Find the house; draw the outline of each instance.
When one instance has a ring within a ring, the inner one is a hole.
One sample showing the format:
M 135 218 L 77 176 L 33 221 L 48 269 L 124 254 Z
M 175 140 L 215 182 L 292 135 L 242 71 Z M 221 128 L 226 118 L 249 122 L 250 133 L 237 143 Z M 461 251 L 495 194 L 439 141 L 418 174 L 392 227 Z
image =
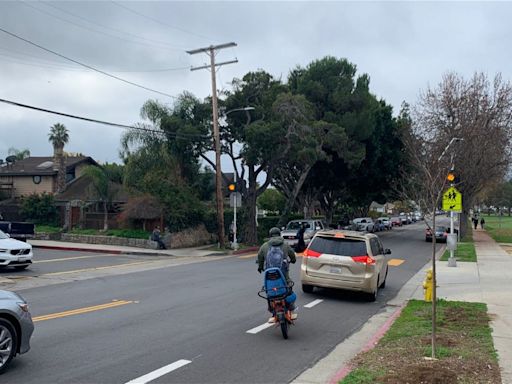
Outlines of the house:
M 0 164 L 0 191 L 8 197 L 15 198 L 35 193 L 40 194 L 45 192 L 53 194 L 57 192 L 57 185 L 58 165 L 54 163 L 54 157 L 29 157 L 22 160 Z M 88 156 L 65 156 L 64 161 L 66 172 L 66 185 L 79 178 L 84 168 L 90 165 L 98 165 L 98 163 Z

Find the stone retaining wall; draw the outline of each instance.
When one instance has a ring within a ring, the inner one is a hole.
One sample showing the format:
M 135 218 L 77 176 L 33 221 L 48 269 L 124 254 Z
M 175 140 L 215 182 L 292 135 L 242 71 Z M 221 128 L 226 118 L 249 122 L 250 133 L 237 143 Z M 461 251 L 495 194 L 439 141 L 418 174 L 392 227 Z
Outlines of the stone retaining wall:
M 85 235 L 66 233 L 45 234 L 41 233 L 36 235 L 35 239 L 44 240 L 57 240 L 71 242 L 93 244 L 98 244 L 144 248 L 157 249 L 157 243 L 148 239 L 127 238 L 111 236 L 91 235 Z M 166 234 L 161 238 L 168 248 L 183 248 L 199 246 L 214 243 L 217 237 L 207 231 L 203 224 L 195 228 L 189 229 L 179 232 Z

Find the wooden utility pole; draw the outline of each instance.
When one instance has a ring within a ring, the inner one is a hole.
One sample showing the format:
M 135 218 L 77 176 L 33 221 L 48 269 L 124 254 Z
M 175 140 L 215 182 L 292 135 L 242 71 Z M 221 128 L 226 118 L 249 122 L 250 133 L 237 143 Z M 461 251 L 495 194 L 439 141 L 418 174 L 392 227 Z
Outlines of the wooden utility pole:
M 221 152 L 219 127 L 218 122 L 217 89 L 216 88 L 216 67 L 228 64 L 237 63 L 239 60 L 233 60 L 219 63 L 215 63 L 215 59 L 216 51 L 222 49 L 236 46 L 237 44 L 233 42 L 229 43 L 223 44 L 187 51 L 191 55 L 199 53 L 207 53 L 210 57 L 210 65 L 206 65 L 198 67 L 192 67 L 191 71 L 202 69 L 210 69 L 211 73 L 212 90 L 213 128 L 213 133 L 215 156 L 216 186 L 217 223 L 218 229 L 218 239 L 220 247 L 224 247 L 225 240 L 224 219 L 224 206 L 222 190 Z

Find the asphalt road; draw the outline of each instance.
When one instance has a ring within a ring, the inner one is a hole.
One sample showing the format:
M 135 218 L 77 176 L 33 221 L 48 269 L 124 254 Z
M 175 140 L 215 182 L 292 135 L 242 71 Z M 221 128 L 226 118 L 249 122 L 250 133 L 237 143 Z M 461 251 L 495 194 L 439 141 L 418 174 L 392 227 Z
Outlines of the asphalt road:
M 165 266 L 161 268 L 120 275 L 115 275 L 29 289 L 21 292 L 30 303 L 36 327 L 30 352 L 14 360 L 9 370 L 0 377 L 2 383 L 126 383 L 141 377 L 140 382 L 165 383 L 284 383 L 290 381 L 327 354 L 339 343 L 358 329 L 373 315 L 383 309 L 386 303 L 431 257 L 431 244 L 424 241 L 424 224 L 414 224 L 381 234 L 384 246 L 392 250 L 391 258 L 404 262 L 390 269 L 386 288 L 380 291 L 376 303 L 367 303 L 360 295 L 329 290 L 317 290 L 312 294 L 303 294 L 298 287 L 299 318 L 290 331 L 290 339 L 284 340 L 276 327 L 265 328 L 268 317 L 265 301 L 256 296 L 261 283 L 253 257 L 234 257 L 193 264 Z M 299 287 L 299 267 L 296 263 L 290 274 Z M 80 263 L 96 263 L 94 257 L 72 261 Z M 58 252 L 53 251 L 47 258 L 62 258 Z M 165 367 L 163 371 L 153 372 Z

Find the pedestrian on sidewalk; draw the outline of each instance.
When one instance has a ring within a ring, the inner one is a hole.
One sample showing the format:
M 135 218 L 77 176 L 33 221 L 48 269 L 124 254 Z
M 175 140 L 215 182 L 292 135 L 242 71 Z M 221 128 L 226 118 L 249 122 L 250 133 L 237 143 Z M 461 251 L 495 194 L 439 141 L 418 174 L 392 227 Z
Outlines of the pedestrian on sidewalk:
M 166 247 L 162 240 L 161 239 L 161 232 L 159 226 L 156 226 L 153 231 L 151 236 L 151 240 L 156 241 L 158 245 L 158 249 L 166 249 Z
M 482 231 L 484 228 L 485 221 L 483 217 L 480 219 L 480 224 Z
M 472 219 L 475 231 L 477 229 L 478 221 L 478 219 L 475 215 Z

